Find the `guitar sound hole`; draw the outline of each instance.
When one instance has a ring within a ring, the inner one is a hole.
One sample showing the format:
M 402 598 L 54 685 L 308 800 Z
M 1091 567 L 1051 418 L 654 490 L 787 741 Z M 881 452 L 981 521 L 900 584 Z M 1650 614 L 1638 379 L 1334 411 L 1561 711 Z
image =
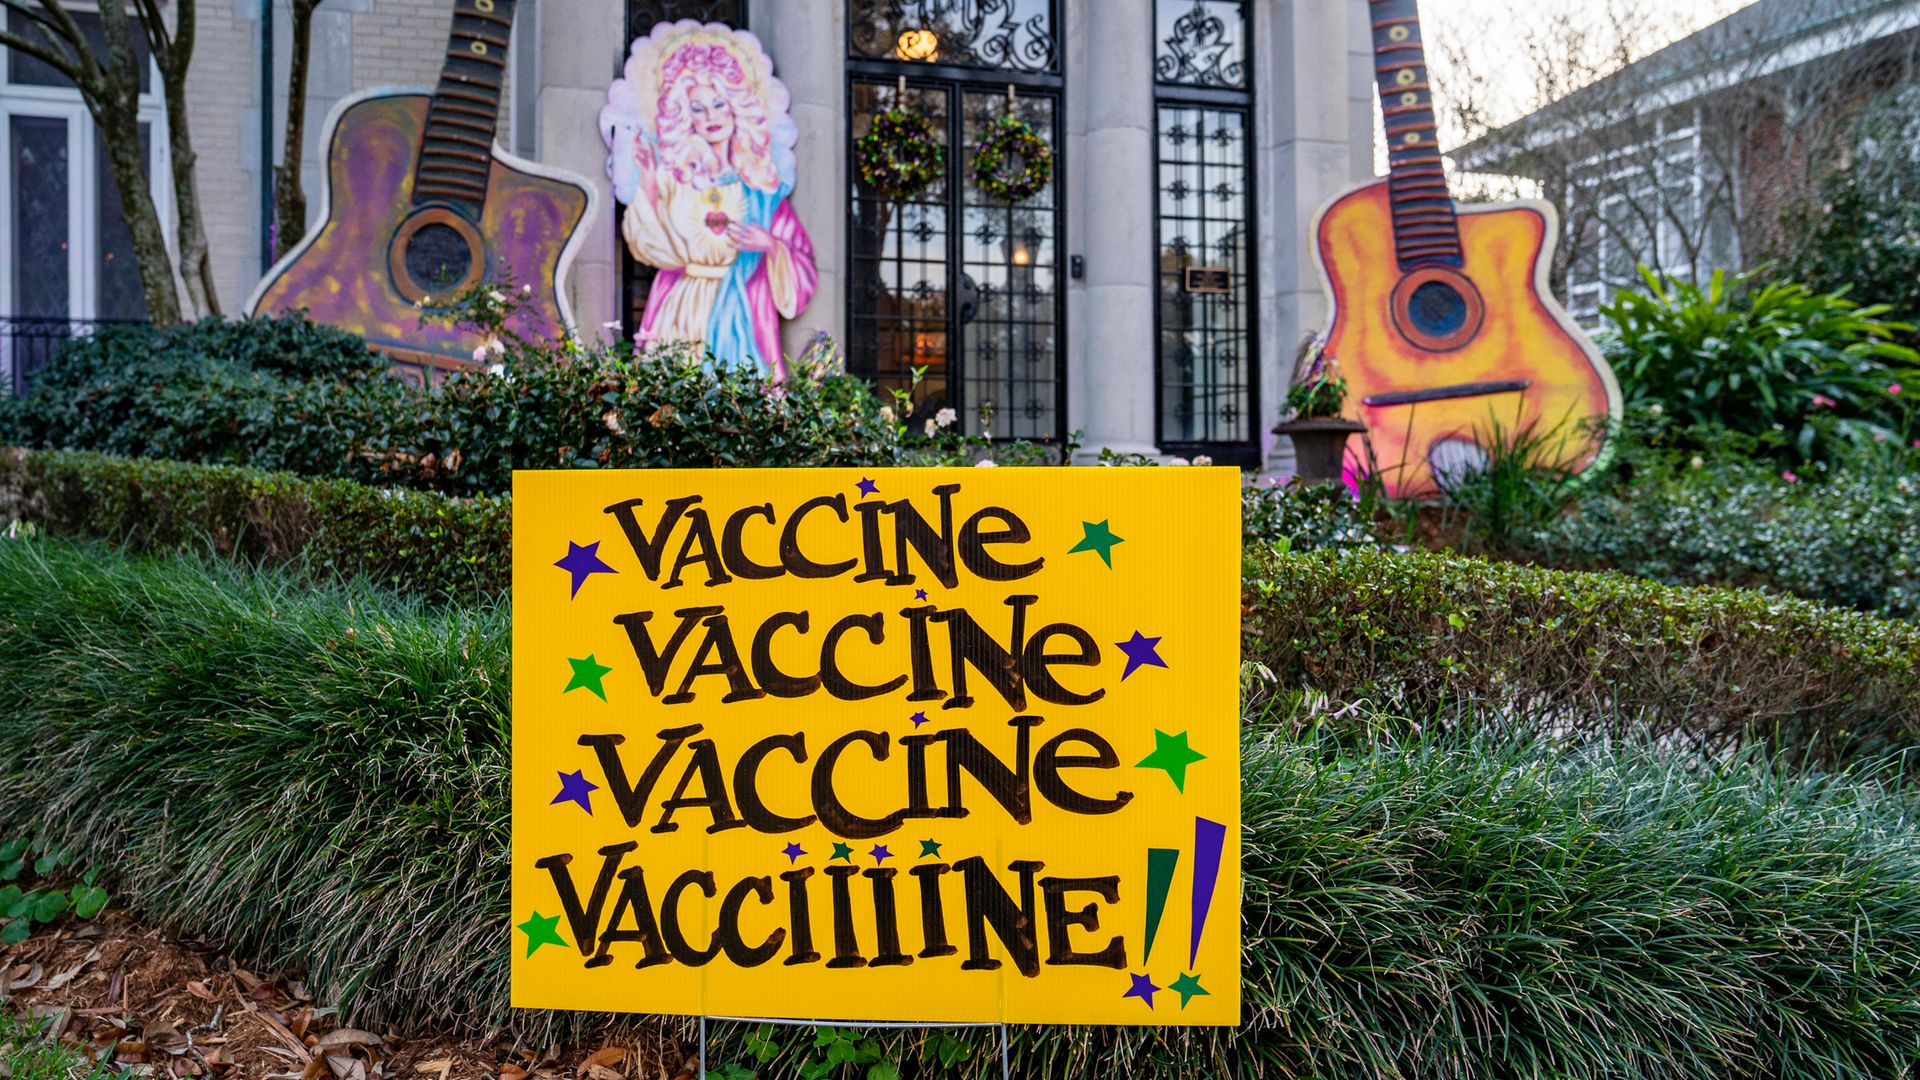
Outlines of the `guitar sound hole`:
M 1452 286 L 1442 281 L 1435 280 L 1422 283 L 1413 291 L 1408 304 L 1410 321 L 1417 330 L 1437 338 L 1446 338 L 1460 331 L 1466 324 L 1469 314 L 1469 306 L 1465 297 Z
M 430 294 L 455 288 L 465 281 L 472 266 L 474 255 L 464 237 L 451 226 L 432 222 L 420 228 L 406 241 L 405 264 L 407 272 L 417 286 Z

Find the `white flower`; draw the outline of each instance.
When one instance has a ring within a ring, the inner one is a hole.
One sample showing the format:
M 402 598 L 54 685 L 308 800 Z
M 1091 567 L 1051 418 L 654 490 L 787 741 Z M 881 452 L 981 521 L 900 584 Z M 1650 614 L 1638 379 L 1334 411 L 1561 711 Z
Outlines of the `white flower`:
M 949 426 L 957 422 L 957 412 L 951 407 L 939 409 L 933 421 L 941 428 Z
M 484 348 L 496 356 L 503 355 L 505 350 L 504 343 L 496 336 L 490 336 L 484 344 Z
M 501 304 L 506 302 L 507 298 L 503 293 L 496 289 L 489 291 L 488 296 L 491 301 L 496 304 Z
M 484 343 L 474 349 L 472 355 L 472 360 L 475 364 L 479 364 L 485 361 L 487 354 L 487 347 Z
M 531 284 L 523 284 L 522 291 L 523 295 L 531 295 Z
M 1663 406 L 1659 403 L 1655 403 L 1649 406 L 1649 413 L 1655 417 L 1661 417 L 1664 413 Z
M 1703 469 L 1705 465 L 1703 457 L 1696 455 L 1690 460 L 1690 468 L 1696 471 Z
M 896 417 L 894 411 L 891 406 L 882 406 L 878 412 L 880 419 L 886 423 L 891 424 L 896 423 Z
M 1182 467 L 1190 465 L 1188 459 L 1181 457 L 1174 457 L 1166 463 L 1171 466 L 1180 466 Z
M 1207 455 L 1198 455 L 1193 459 L 1192 464 L 1197 467 L 1209 467 L 1214 464 L 1213 459 Z
M 987 459 L 976 462 L 976 467 L 987 468 L 996 467 L 996 463 L 992 460 Z
M 498 376 L 505 374 L 505 365 L 497 363 L 489 366 L 487 370 L 491 375 Z
M 926 436 L 931 437 L 935 435 L 939 429 L 934 419 L 928 419 L 924 425 L 924 432 Z

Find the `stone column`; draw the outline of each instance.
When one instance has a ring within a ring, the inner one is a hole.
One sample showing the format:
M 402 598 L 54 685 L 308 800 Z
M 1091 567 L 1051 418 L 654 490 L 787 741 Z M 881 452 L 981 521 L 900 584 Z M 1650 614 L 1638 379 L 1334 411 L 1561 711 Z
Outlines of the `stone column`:
M 1283 414 L 1295 356 L 1303 337 L 1321 332 L 1328 312 L 1322 282 L 1313 257 L 1313 218 L 1318 207 L 1356 179 L 1372 176 L 1370 63 L 1366 0 L 1264 0 L 1255 10 L 1261 257 L 1261 428 L 1266 433 Z M 1289 441 L 1266 434 L 1268 471 L 1288 476 L 1293 470 Z
M 848 122 L 845 80 L 846 5 L 843 0 L 802 3 L 781 0 L 750 5 L 750 26 L 774 58 L 775 72 L 792 93 L 791 113 L 799 129 L 797 182 L 791 202 L 812 239 L 819 280 L 817 291 L 799 318 L 783 326 L 783 345 L 790 357 L 799 353 L 816 330 L 827 330 L 844 347 L 847 265 L 846 230 L 848 182 L 846 168 Z
M 607 88 L 622 68 L 626 47 L 623 5 L 617 0 L 566 0 L 560 5 L 534 0 L 543 9 L 537 14 L 540 86 L 535 98 L 537 162 L 571 170 L 595 185 L 599 203 L 596 216 L 572 263 L 567 290 L 579 334 L 588 341 L 618 334 L 602 329 L 602 324 L 618 320 L 619 269 L 616 246 L 619 207 L 613 202 L 605 171 L 607 152 L 598 130 L 598 113 L 606 98 Z
M 1154 306 L 1158 287 L 1154 246 L 1155 120 L 1153 92 L 1153 4 L 1147 0 L 1068 0 L 1060 39 L 1066 44 L 1067 143 L 1064 188 L 1068 209 L 1067 253 L 1085 257 L 1085 281 L 1067 280 L 1068 404 L 1069 428 L 1084 431 L 1082 457 L 1095 458 L 1101 449 L 1154 454 L 1156 450 Z

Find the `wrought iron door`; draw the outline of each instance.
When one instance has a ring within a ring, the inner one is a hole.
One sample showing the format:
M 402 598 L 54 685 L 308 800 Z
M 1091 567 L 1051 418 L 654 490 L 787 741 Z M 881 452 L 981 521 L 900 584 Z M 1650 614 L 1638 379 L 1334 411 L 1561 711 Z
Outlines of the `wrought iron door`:
M 1065 435 L 1064 366 L 1060 92 L 1052 3 L 1044 0 L 853 0 L 850 10 L 849 73 L 850 278 L 847 345 L 850 368 L 885 389 L 913 388 L 916 427 L 951 409 L 962 430 L 999 439 L 1061 442 Z M 898 106 L 928 119 L 946 149 L 944 175 L 910 198 L 888 198 L 859 182 L 856 146 L 877 114 Z M 1055 150 L 1051 182 L 1041 192 L 1011 205 L 981 190 L 972 180 L 972 154 L 1008 110 L 1038 131 Z M 904 60 L 890 52 L 902 34 L 927 29 L 943 44 L 932 60 Z

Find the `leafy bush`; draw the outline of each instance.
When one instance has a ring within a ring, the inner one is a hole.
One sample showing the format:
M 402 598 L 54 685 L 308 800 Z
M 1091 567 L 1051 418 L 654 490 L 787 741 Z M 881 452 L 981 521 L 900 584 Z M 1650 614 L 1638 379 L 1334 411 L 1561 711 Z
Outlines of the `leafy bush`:
M 330 577 L 357 576 L 430 597 L 474 598 L 504 592 L 510 583 L 511 505 L 507 498 L 461 498 L 231 467 L 123 458 L 81 452 L 0 450 L 0 519 L 25 520 L 66 536 L 113 540 L 144 550 L 209 550 L 253 563 L 291 564 Z
M 1788 479 L 1776 471 L 1702 461 L 1698 469 L 1689 465 L 1642 471 L 1631 485 L 1584 500 L 1565 517 L 1534 533 L 1523 547 L 1533 558 L 1567 568 L 1617 570 L 1668 584 L 1708 584 L 1768 589 L 1906 619 L 1920 618 L 1920 485 L 1911 474 L 1853 465 L 1830 474 L 1811 471 Z
M 1244 759 L 1246 1018 L 1239 1030 L 1019 1029 L 1014 1038 L 1017 1076 L 1643 1076 L 1894 1077 L 1920 1052 L 1920 857 L 1911 798 L 1864 782 L 1795 777 L 1752 755 L 1702 761 L 1632 740 L 1571 750 L 1440 733 L 1361 746 L 1279 735 L 1299 722 L 1273 716 L 1251 725 Z M 329 590 L 220 563 L 131 559 L 103 548 L 15 540 L 0 550 L 0 825 L 113 865 L 130 904 L 180 930 L 217 937 L 272 963 L 298 964 L 362 1026 L 443 1022 L 474 1030 L 509 1021 L 533 1036 L 581 1018 L 508 1013 L 501 913 L 507 909 L 507 611 L 441 612 L 366 589 Z M 721 1039 L 715 1058 L 787 1065 L 816 1058 L 821 1034 L 744 1027 Z M 823 1036 L 919 1076 L 970 1056 L 921 1032 L 854 1040 Z M 984 1049 L 963 1064 L 975 1076 L 998 1070 Z
M 1375 696 L 1426 714 L 1450 702 L 1496 712 L 1554 717 L 1566 730 L 1597 717 L 1629 720 L 1661 737 L 1686 738 L 1711 747 L 1768 737 L 1794 752 L 1831 760 L 1889 745 L 1910 745 L 1920 732 L 1920 628 L 1747 590 L 1679 589 L 1613 574 L 1575 573 L 1432 554 L 1393 555 L 1361 550 L 1332 554 L 1262 556 L 1247 587 L 1250 625 L 1245 654 L 1263 664 L 1283 686 L 1315 691 L 1342 702 Z
M 125 456 L 237 465 L 464 495 L 505 494 L 515 468 L 789 467 L 893 463 L 900 455 L 899 433 L 881 418 L 871 389 L 861 380 L 817 370 L 777 388 L 744 369 L 711 370 L 683 348 L 636 355 L 629 349 L 508 349 L 500 369 L 469 372 L 428 390 L 385 376 L 385 362 L 363 348 L 350 357 L 344 344 L 297 319 L 202 325 L 182 331 L 124 327 L 63 349 L 23 398 L 0 401 L 0 438 L 19 447 L 89 450 Z M 297 357 L 289 354 L 307 335 L 321 337 L 323 345 Z
M 1913 327 L 1886 320 L 1885 305 L 1860 306 L 1841 292 L 1819 293 L 1799 283 L 1756 283 L 1754 272 L 1729 278 L 1717 270 L 1706 288 L 1641 270 L 1648 292 L 1623 292 L 1601 309 L 1608 325 L 1603 342 L 1630 409 L 1659 408 L 1681 425 L 1720 426 L 1751 435 L 1784 432 L 1784 452 L 1801 459 L 1825 457 L 1845 448 L 1869 445 L 1875 437 L 1902 438 L 1911 427 L 1904 387 L 1920 387 L 1920 354 L 1892 340 Z
M 1256 484 L 1244 489 L 1242 514 L 1243 530 L 1248 545 L 1265 546 L 1281 544 L 1293 551 L 1384 546 L 1374 533 L 1371 503 L 1355 499 L 1343 484 L 1306 484 L 1295 482 L 1284 485 Z

